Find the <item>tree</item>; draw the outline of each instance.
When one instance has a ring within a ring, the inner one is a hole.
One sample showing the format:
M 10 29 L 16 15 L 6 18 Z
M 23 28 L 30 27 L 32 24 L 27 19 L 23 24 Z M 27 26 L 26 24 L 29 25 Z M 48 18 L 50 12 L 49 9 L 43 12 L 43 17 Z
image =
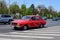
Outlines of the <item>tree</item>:
M 53 11 L 52 13 L 53 17 L 51 18 L 55 17 L 59 16 L 58 15 L 57 11 Z
M 53 11 L 53 7 L 51 6 L 48 7 L 49 14 L 48 12 L 49 18 L 51 18 L 51 15 Z M 53 15 L 52 16 L 53 18 Z
M 30 9 L 31 10 L 33 15 L 36 14 L 34 12 L 35 8 L 34 4 L 31 4 Z
M 38 5 L 38 7 L 39 11 L 38 11 L 40 16 L 46 16 L 47 14 L 46 15 L 47 11 L 47 8 L 43 5 Z
M 34 14 L 37 15 L 38 13 L 38 9 L 36 7 L 34 10 Z
M 25 15 L 32 15 L 32 10 L 31 12 L 30 8 L 27 8 L 25 13 L 27 14 Z
M 8 9 L 6 5 L 5 1 L 0 1 L 0 14 L 8 14 Z
M 44 9 L 42 9 L 42 16 L 46 16 L 47 18 L 48 13 L 48 9 L 46 8 Z
M 58 11 L 57 16 L 60 17 L 60 12 L 59 13 Z
M 26 6 L 27 5 L 23 4 L 21 5 L 21 9 L 20 9 L 23 16 L 27 14 L 25 13 L 26 11 Z
M 12 4 L 11 6 L 10 4 L 9 10 L 10 8 L 10 13 L 14 14 L 19 13 L 20 13 L 20 9 L 18 5 L 16 4 Z

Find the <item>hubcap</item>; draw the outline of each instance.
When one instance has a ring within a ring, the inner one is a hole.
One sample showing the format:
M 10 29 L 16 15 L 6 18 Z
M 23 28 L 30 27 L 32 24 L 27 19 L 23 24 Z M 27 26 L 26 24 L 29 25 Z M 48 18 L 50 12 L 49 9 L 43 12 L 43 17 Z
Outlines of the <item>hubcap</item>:
M 42 28 L 42 24 L 40 27 Z
M 24 26 L 24 30 L 27 30 L 27 26 Z

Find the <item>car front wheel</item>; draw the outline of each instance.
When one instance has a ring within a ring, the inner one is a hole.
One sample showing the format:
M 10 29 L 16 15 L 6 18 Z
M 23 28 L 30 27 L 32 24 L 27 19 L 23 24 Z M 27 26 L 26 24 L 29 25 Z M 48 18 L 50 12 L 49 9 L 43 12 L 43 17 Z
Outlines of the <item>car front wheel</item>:
M 28 26 L 26 24 L 24 27 L 23 25 L 23 30 L 27 30 L 28 28 Z
M 14 27 L 14 30 L 18 30 L 18 28 L 16 27 Z

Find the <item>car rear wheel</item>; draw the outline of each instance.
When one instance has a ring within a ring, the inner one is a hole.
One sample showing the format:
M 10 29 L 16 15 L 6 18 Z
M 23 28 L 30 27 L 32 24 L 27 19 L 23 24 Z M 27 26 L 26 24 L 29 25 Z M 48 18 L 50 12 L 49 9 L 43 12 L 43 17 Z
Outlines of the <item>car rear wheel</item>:
M 44 25 L 42 24 L 38 27 L 40 28 L 44 28 Z
M 23 25 L 23 30 L 27 30 L 28 28 L 28 26 L 26 24 L 24 27 Z
M 3 23 L 6 24 L 8 23 Z

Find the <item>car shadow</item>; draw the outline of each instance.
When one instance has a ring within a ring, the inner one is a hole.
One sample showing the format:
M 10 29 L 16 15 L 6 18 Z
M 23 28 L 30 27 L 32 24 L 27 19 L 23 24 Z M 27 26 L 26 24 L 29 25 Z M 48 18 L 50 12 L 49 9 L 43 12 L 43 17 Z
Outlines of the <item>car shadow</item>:
M 44 29 L 42 28 L 37 27 L 33 28 L 29 28 L 28 30 L 40 29 Z M 22 29 L 21 29 L 17 29 L 17 31 L 27 31 Z M 46 26 L 43 28 L 48 28 Z M 14 28 L 13 30 L 15 30 Z

